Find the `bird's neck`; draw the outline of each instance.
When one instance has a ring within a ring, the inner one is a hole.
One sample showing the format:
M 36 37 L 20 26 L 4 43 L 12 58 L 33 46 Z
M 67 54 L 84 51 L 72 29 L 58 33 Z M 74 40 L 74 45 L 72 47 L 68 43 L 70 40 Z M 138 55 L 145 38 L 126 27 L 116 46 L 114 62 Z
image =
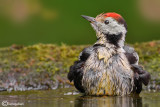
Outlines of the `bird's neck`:
M 123 48 L 124 46 L 125 38 L 125 34 L 119 33 L 118 35 L 110 34 L 103 34 L 103 36 L 101 35 L 100 39 L 99 37 L 96 43 L 94 44 L 101 44 L 107 47 L 108 48 L 115 48 L 115 49 L 119 48 Z

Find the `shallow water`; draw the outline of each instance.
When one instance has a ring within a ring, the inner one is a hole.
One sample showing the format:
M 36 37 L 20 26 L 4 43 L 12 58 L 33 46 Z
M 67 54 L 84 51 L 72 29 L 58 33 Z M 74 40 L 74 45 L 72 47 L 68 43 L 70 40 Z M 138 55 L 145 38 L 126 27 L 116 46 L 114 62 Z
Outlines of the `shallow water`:
M 140 95 L 138 96 L 122 96 L 124 97 L 118 96 L 106 96 L 100 97 L 88 96 L 84 96 L 76 91 L 75 88 L 59 88 L 61 89 L 51 90 L 45 90 L 29 91 L 25 91 L 19 92 L 21 91 L 13 92 L 0 92 L 0 106 L 2 106 L 2 103 L 5 107 L 8 103 L 8 107 L 12 107 L 9 105 L 15 106 L 16 104 L 22 107 L 115 107 L 113 106 L 120 107 L 160 107 L 160 92 L 146 91 L 142 91 Z

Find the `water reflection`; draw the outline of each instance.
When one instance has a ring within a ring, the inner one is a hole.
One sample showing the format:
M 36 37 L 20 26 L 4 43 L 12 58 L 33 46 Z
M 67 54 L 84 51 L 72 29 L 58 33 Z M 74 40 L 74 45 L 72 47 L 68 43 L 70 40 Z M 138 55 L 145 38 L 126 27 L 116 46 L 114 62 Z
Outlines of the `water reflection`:
M 0 107 L 2 106 L 1 104 L 3 101 L 7 101 L 11 103 L 24 103 L 24 107 L 160 107 L 160 93 L 159 91 L 155 92 L 149 91 L 142 91 L 140 95 L 141 96 L 122 96 L 124 97 L 118 96 L 105 96 L 101 97 L 89 96 L 82 96 L 82 94 L 77 93 L 76 89 L 74 88 L 58 88 L 60 89 L 52 90 L 47 90 L 27 91 L 19 91 L 5 92 L 5 91 L 0 93 L 0 103 Z
M 73 106 L 78 107 L 99 107 L 97 106 L 102 107 L 142 107 L 142 98 L 138 96 L 122 96 L 124 97 L 118 96 L 112 96 L 98 97 L 80 96 L 82 97 L 78 97 L 75 102 L 75 105 Z

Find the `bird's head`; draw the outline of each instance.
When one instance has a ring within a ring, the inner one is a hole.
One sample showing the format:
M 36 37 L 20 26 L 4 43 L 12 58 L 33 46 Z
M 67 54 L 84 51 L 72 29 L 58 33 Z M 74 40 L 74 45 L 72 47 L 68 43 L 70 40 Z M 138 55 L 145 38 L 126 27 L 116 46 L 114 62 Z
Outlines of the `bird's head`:
M 127 32 L 127 25 L 125 21 L 122 16 L 116 13 L 112 13 L 114 12 L 110 13 L 104 13 L 103 15 L 103 13 L 99 15 L 95 18 L 88 16 L 82 15 L 82 17 L 89 21 L 91 24 L 91 25 L 96 32 L 98 40 L 99 39 L 103 38 L 107 39 L 104 41 L 118 46 L 121 47 L 124 45 L 125 37 L 125 36 Z M 101 39 L 103 40 L 105 39 Z

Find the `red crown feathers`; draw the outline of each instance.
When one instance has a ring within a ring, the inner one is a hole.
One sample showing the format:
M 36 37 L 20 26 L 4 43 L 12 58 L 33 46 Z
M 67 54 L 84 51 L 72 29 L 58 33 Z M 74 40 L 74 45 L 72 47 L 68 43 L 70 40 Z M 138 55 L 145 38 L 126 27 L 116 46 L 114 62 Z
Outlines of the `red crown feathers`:
M 112 12 L 113 13 L 106 13 L 102 15 L 106 18 L 107 17 L 111 17 L 117 20 L 121 18 L 122 18 L 122 16 L 116 13 Z

